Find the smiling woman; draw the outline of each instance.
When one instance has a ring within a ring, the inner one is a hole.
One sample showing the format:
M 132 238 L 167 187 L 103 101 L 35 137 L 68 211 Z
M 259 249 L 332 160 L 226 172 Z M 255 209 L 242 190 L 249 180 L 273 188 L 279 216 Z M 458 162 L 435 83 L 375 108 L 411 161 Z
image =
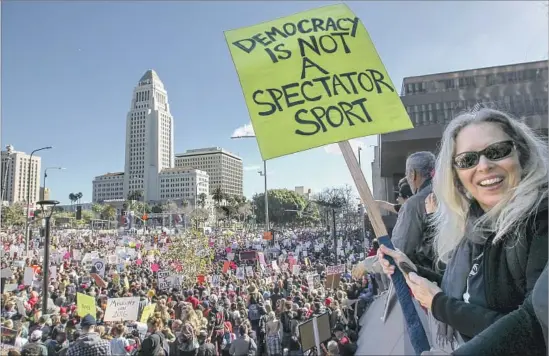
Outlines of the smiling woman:
M 434 216 L 435 246 L 439 259 L 447 264 L 439 287 L 425 278 L 410 272 L 407 282 L 418 302 L 431 311 L 431 329 L 436 348 L 450 353 L 463 343 L 479 334 L 511 311 L 517 309 L 532 291 L 536 282 L 547 263 L 548 206 L 547 201 L 547 182 L 548 178 L 547 147 L 526 125 L 497 110 L 483 109 L 457 117 L 451 121 L 444 133 L 433 182 L 433 190 L 439 204 Z M 530 329 L 523 340 L 517 341 L 513 350 L 505 350 L 504 354 L 546 355 L 543 332 L 538 320 L 530 315 L 523 314 L 516 325 L 528 325 Z M 381 248 L 380 258 L 385 254 L 390 255 L 398 262 L 405 258 L 401 252 Z M 380 262 L 389 275 L 392 271 L 385 259 Z

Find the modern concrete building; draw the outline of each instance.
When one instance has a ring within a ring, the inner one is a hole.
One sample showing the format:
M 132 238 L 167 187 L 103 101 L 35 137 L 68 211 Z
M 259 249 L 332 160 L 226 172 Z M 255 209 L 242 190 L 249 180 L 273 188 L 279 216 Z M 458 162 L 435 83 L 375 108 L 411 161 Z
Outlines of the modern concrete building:
M 105 201 L 125 199 L 126 196 L 124 190 L 124 172 L 117 172 L 113 173 L 107 173 L 103 175 L 97 176 L 93 181 L 93 186 L 92 201 L 95 202 L 101 203 Z
M 296 186 L 295 188 L 295 192 L 300 195 L 306 198 L 306 199 L 310 199 L 310 198 L 312 194 L 312 190 L 303 186 Z
M 212 194 L 219 187 L 225 194 L 243 196 L 243 163 L 241 158 L 219 147 L 208 148 L 188 150 L 184 153 L 180 154 L 176 154 L 175 163 L 175 167 L 190 167 L 207 172 L 209 176 L 210 189 L 208 193 Z
M 51 193 L 50 188 L 48 188 L 40 187 L 40 194 L 41 200 L 50 200 Z
M 40 199 L 40 181 L 41 159 L 39 156 L 33 155 L 31 160 L 30 155 L 23 152 L 13 150 L 9 152 L 5 150 L 1 152 L 1 171 L 2 175 L 1 179 L 2 185 L 1 192 L 3 201 L 7 201 L 10 204 L 17 202 L 26 202 L 28 191 L 27 189 L 30 178 L 30 203 L 33 204 Z M 30 171 L 29 168 L 29 161 L 30 163 Z
M 414 125 L 414 129 L 379 135 L 372 169 L 373 193 L 376 199 L 395 201 L 395 193 L 398 182 L 404 175 L 406 157 L 411 153 L 424 150 L 436 153 L 443 131 L 450 120 L 463 111 L 470 110 L 478 104 L 506 111 L 524 122 L 546 137 L 548 132 L 548 61 L 539 61 L 509 65 L 411 77 L 405 78 L 402 87 L 401 99 Z M 396 216 L 387 217 L 386 222 L 389 226 Z
M 148 70 L 141 78 L 133 92 L 130 110 L 127 115 L 124 181 L 124 198 L 128 193 L 139 190 L 143 192 L 144 201 L 155 201 L 160 199 L 158 195 L 159 173 L 165 168 L 172 168 L 174 164 L 174 143 L 173 118 L 170 112 L 167 93 L 162 82 L 154 70 Z
M 84 211 L 88 211 L 92 210 L 93 203 L 85 202 L 77 204 L 69 204 L 57 205 L 56 207 L 68 212 L 75 212 L 77 208 L 77 206 L 81 206 L 83 212 Z
M 174 168 L 167 168 L 162 170 L 159 175 L 158 195 L 162 201 L 168 200 L 183 201 L 187 201 L 192 207 L 198 207 L 199 197 L 203 192 L 206 196 L 205 203 L 209 192 L 209 177 L 207 172 L 187 167 L 176 167 Z

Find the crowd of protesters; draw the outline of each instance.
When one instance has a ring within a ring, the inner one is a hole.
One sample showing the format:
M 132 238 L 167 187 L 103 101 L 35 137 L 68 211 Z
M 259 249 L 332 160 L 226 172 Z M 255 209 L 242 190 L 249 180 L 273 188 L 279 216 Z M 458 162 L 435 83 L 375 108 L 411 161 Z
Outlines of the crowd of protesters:
M 75 231 L 58 233 L 51 258 L 50 279 L 46 314 L 42 313 L 43 299 L 40 242 L 36 243 L 29 256 L 25 259 L 21 234 L 5 235 L 2 262 L 2 349 L 9 355 L 171 355 L 296 355 L 311 354 L 312 350 L 302 350 L 299 324 L 316 316 L 328 313 L 332 338 L 324 341 L 316 354 L 335 355 L 353 355 L 356 348 L 358 321 L 379 290 L 374 274 L 353 280 L 350 274 L 350 266 L 364 256 L 364 238 L 359 228 L 342 232 L 337 250 L 330 233 L 322 228 L 277 232 L 276 245 L 263 240 L 258 232 L 237 232 L 227 236 L 222 229 L 208 235 L 215 253 L 210 273 L 193 285 L 176 283 L 167 286 L 159 284 L 158 273 L 168 265 L 162 261 L 162 254 L 146 255 L 149 249 L 165 251 L 178 236 L 162 235 L 115 236 L 107 234 L 92 238 Z M 139 297 L 137 320 L 105 321 L 107 302 L 112 298 Z M 85 314 L 79 310 L 78 298 L 82 295 L 93 297 L 95 310 Z M 327 284 L 327 267 L 336 265 L 336 253 L 342 267 L 334 284 Z M 104 277 L 97 281 L 97 270 L 89 263 L 90 255 L 105 262 Z M 142 318 L 145 308 L 154 304 L 154 310 L 147 319 Z M 31 280 L 26 280 L 25 271 L 31 267 L 34 273 Z

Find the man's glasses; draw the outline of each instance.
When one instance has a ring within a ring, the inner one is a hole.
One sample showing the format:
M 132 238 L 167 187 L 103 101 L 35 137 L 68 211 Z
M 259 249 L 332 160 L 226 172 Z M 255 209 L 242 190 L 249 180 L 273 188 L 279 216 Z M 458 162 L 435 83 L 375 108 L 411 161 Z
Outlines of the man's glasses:
M 512 140 L 494 143 L 479 152 L 464 152 L 459 154 L 454 157 L 454 166 L 458 169 L 469 169 L 475 167 L 479 162 L 481 156 L 485 157 L 491 161 L 496 161 L 504 159 L 510 156 L 515 148 L 515 144 Z

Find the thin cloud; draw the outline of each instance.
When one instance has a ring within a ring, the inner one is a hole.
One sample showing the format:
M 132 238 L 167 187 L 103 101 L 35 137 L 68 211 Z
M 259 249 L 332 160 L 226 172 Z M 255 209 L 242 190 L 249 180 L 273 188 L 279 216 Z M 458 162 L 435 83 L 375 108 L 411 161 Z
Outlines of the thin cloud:
M 234 130 L 232 137 L 255 136 L 255 133 L 253 127 L 251 123 L 249 123 Z
M 351 139 L 349 141 L 353 150 L 353 152 L 357 153 L 359 147 L 364 149 L 367 145 L 364 139 Z M 332 144 L 325 146 L 324 147 L 325 152 L 330 153 L 328 154 L 340 155 L 342 154 L 338 144 L 336 143 L 337 144 Z
M 244 166 L 244 171 L 256 171 L 261 169 L 261 166 L 259 165 L 252 165 L 250 166 Z

